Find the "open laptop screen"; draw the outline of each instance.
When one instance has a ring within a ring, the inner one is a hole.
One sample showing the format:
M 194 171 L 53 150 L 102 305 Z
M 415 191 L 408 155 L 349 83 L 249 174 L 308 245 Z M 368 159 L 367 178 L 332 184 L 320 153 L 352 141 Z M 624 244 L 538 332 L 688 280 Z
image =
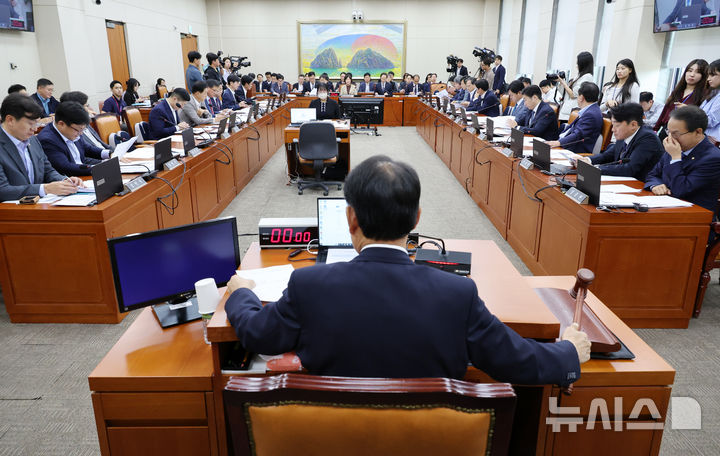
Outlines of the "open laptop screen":
M 294 108 L 290 110 L 291 112 L 291 123 L 296 124 L 314 120 L 316 120 L 316 110 L 313 108 Z
M 352 247 L 352 241 L 347 221 L 346 211 L 347 203 L 344 198 L 317 198 L 317 205 L 318 224 L 319 244 L 320 247 Z

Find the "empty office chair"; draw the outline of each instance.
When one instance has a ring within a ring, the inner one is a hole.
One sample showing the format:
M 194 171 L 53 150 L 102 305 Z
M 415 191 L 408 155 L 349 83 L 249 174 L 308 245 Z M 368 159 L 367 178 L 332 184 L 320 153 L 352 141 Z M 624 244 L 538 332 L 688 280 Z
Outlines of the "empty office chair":
M 115 146 L 115 136 L 114 134 L 122 131 L 120 124 L 116 115 L 111 113 L 97 115 L 92 119 L 93 126 L 99 134 L 101 139 L 108 144 Z
M 301 125 L 298 139 L 293 139 L 297 149 L 297 161 L 302 165 L 312 165 L 314 172 L 314 179 L 299 177 L 297 181 L 298 189 L 298 194 L 302 195 L 305 188 L 318 187 L 323 188 L 323 195 L 327 196 L 329 192 L 328 185 L 337 185 L 339 191 L 342 187 L 342 182 L 336 181 L 326 181 L 322 179 L 322 174 L 326 167 L 338 162 L 338 144 L 341 140 L 336 137 L 335 128 L 332 123 L 324 122 L 308 122 Z
M 137 136 L 136 128 L 137 124 L 143 122 L 142 116 L 139 109 L 132 107 L 127 107 L 122 111 L 122 116 L 128 128 L 128 130 L 131 136 Z
M 710 230 L 711 232 L 711 240 L 708 242 L 703 263 L 703 268 L 696 296 L 696 300 L 694 306 L 693 316 L 698 317 L 701 311 L 706 290 L 711 278 L 710 273 L 713 269 L 720 268 L 720 222 L 712 222 Z
M 504 94 L 500 96 L 500 100 L 502 108 L 502 111 L 500 112 L 504 112 L 508 105 L 509 101 L 509 96 L 506 94 Z
M 610 118 L 603 118 L 603 124 L 601 132 L 601 135 L 603 139 L 601 150 L 605 150 L 609 145 L 613 135 L 612 132 L 612 124 Z
M 272 377 L 232 377 L 225 388 L 223 397 L 232 450 L 236 456 L 255 454 L 269 456 L 314 454 L 318 456 L 331 455 L 355 456 L 371 454 L 401 456 L 446 455 L 505 455 L 508 451 L 516 398 L 511 385 L 502 383 L 482 384 L 444 378 L 394 379 L 330 377 L 295 374 L 283 374 Z
M 135 125 L 135 130 L 137 139 L 135 144 L 143 144 L 141 143 L 149 144 L 153 144 L 157 142 L 156 140 L 150 140 L 144 139 L 149 137 L 149 122 L 141 121 Z

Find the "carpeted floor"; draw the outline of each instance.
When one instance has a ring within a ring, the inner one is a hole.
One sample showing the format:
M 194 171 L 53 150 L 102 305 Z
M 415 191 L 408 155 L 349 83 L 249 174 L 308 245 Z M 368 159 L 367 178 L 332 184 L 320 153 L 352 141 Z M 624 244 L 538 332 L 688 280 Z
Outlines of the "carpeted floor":
M 87 380 L 87 376 L 132 322 L 137 313 L 130 313 L 121 324 L 113 325 L 45 325 L 11 324 L 2 304 L 0 313 L 0 455 L 97 455 L 99 451 Z M 720 286 L 715 275 L 706 296 L 702 317 L 692 321 L 688 330 L 638 330 L 639 334 L 678 371 L 672 396 L 688 396 L 696 399 L 702 407 L 703 431 L 665 430 L 661 455 L 720 455 L 720 435 L 716 432 L 720 419 L 720 378 L 714 369 L 719 368 Z M 413 164 L 420 176 L 423 185 L 421 203 L 423 211 L 418 231 L 446 238 L 487 239 L 495 241 L 523 275 L 530 275 L 529 271 L 439 159 L 417 134 L 414 127 L 380 128 L 381 137 L 352 136 L 352 165 L 371 155 L 386 154 Z M 321 195 L 320 191 L 308 190 L 300 197 L 295 189 L 286 185 L 284 154 L 278 152 L 224 211 L 222 216 L 237 216 L 239 233 L 255 233 L 260 217 L 314 216 L 316 211 L 315 197 Z M 256 236 L 240 237 L 240 245 L 243 253 Z M 342 196 L 342 192 L 334 191 L 330 195 Z

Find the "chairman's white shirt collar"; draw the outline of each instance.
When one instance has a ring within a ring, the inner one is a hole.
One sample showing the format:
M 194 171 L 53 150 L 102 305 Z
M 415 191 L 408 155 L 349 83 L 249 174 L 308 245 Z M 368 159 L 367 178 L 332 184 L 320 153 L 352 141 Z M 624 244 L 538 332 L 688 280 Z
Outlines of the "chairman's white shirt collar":
M 404 248 L 396 245 L 384 244 L 368 244 L 361 249 L 361 251 L 363 251 L 368 248 L 386 248 L 398 250 L 406 254 L 407 254 L 407 250 Z

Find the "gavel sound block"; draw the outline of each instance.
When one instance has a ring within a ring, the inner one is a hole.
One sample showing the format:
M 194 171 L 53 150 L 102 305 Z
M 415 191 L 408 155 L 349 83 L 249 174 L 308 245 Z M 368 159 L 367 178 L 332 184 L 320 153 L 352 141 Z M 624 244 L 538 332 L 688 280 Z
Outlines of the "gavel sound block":
M 612 332 L 608 329 L 591 309 L 584 302 L 587 293 L 587 289 L 594 279 L 593 271 L 583 268 L 578 271 L 574 287 L 569 290 L 565 290 L 554 288 L 538 288 L 534 290 L 560 322 L 560 335 L 564 332 L 565 328 L 575 322 L 579 324 L 579 329 L 587 334 L 591 342 L 591 352 L 608 353 L 615 352 L 621 349 L 621 344 Z

